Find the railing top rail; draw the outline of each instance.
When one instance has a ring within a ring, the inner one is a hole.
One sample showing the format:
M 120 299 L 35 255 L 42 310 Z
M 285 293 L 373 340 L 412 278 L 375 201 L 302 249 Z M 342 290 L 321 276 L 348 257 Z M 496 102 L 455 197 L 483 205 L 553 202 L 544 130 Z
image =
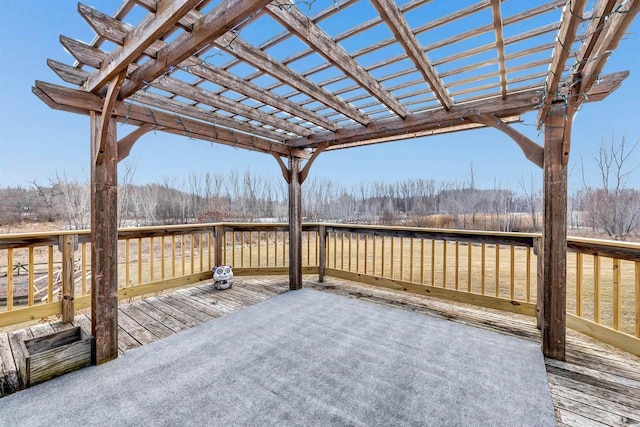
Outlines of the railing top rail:
M 303 230 L 315 230 L 322 226 L 328 230 L 400 237 L 413 237 L 442 240 L 463 241 L 531 246 L 534 240 L 542 237 L 539 233 L 506 232 L 394 226 L 308 222 L 303 224 Z M 153 237 L 212 230 L 221 225 L 225 230 L 248 231 L 287 231 L 288 223 L 232 222 L 220 222 L 219 223 L 187 224 L 123 228 L 118 230 L 119 238 Z M 568 236 L 569 249 L 576 252 L 599 255 L 635 261 L 640 260 L 640 243 Z M 61 230 L 57 231 L 0 234 L 0 249 L 40 246 L 57 245 L 60 235 L 79 235 L 79 242 L 88 242 L 90 238 L 90 230 Z
M 515 237 L 540 238 L 542 234 L 536 233 L 508 232 L 490 231 L 468 230 L 433 228 L 416 227 L 394 226 L 368 225 L 354 224 L 319 223 L 318 225 L 322 225 L 329 228 L 333 228 L 342 229 L 346 228 L 353 229 L 378 230 L 394 230 L 421 233 L 426 232 L 430 233 L 449 234 L 485 236 Z
M 594 245 L 614 247 L 640 251 L 640 242 L 633 242 L 621 241 L 590 238 L 573 237 L 569 236 L 567 239 L 569 243 L 575 243 L 589 245 Z

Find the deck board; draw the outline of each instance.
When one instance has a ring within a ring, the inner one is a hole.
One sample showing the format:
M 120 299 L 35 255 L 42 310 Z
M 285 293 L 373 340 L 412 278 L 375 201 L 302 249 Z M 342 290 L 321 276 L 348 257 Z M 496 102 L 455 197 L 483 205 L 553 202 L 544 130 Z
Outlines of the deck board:
M 546 359 L 547 375 L 559 426 L 571 427 L 640 425 L 640 359 L 636 357 L 573 331 L 567 331 L 567 363 Z M 120 305 L 119 310 L 119 353 L 146 344 L 273 297 L 288 290 L 287 278 L 280 276 L 237 278 L 233 288 L 222 291 L 215 290 L 210 282 Z M 529 317 L 420 296 L 329 277 L 325 283 L 318 283 L 308 276 L 304 286 L 382 304 L 526 339 L 535 342 L 540 342 L 540 333 L 535 327 L 535 319 Z M 21 331 L 0 334 L 0 396 L 15 392 L 19 387 L 10 341 L 21 337 L 28 338 L 68 328 L 73 325 L 54 321 L 33 326 Z M 90 315 L 77 314 L 73 324 L 91 330 Z

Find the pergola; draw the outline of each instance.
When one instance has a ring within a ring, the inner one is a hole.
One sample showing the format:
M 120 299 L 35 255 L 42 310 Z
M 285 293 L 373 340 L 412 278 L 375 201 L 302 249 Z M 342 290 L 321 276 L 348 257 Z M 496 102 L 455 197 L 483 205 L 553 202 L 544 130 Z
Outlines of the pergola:
M 112 16 L 79 3 L 78 11 L 97 35 L 89 44 L 63 36 L 59 40 L 76 61 L 72 66 L 51 60 L 47 64 L 74 88 L 36 81 L 33 92 L 51 108 L 89 115 L 91 130 L 92 331 L 96 341 L 96 363 L 101 363 L 117 357 L 117 163 L 128 155 L 137 139 L 152 129 L 274 155 L 289 186 L 290 290 L 302 286 L 301 237 L 301 186 L 318 154 L 328 151 L 489 126 L 504 132 L 518 144 L 527 158 L 544 170 L 544 225 L 538 288 L 538 307 L 544 355 L 564 360 L 565 326 L 567 171 L 573 115 L 583 103 L 602 100 L 620 85 L 629 72 L 600 75 L 606 61 L 619 42 L 640 8 L 640 0 L 599 0 L 589 12 L 586 0 L 544 0 L 504 3 L 500 0 L 435 1 L 427 0 L 332 0 L 318 13 L 310 14 L 315 1 L 225 0 L 125 0 Z M 525 112 L 538 110 L 538 126 L 545 131 L 542 147 L 509 125 Z M 120 140 L 117 136 L 117 122 L 138 127 Z

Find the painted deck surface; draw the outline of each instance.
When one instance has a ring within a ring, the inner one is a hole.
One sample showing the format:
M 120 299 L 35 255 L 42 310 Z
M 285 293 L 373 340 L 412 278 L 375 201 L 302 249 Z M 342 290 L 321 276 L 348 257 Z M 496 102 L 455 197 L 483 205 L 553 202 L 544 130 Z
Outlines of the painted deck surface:
M 546 360 L 547 374 L 556 412 L 559 426 L 609 426 L 640 425 L 640 359 L 570 330 L 567 337 L 567 362 Z M 141 346 L 280 294 L 288 291 L 288 277 L 238 278 L 233 289 L 217 292 L 209 282 L 194 287 L 119 305 L 119 352 Z M 475 327 L 479 327 L 540 343 L 540 333 L 535 327 L 535 319 L 518 315 L 373 287 L 332 277 L 321 284 L 308 275 L 304 281 L 305 286 L 442 318 Z M 71 324 L 64 325 L 58 321 L 38 324 L 18 331 L 0 334 L 0 396 L 18 391 L 20 387 L 10 342 L 18 335 L 25 339 L 80 325 L 90 331 L 90 318 L 83 313 Z

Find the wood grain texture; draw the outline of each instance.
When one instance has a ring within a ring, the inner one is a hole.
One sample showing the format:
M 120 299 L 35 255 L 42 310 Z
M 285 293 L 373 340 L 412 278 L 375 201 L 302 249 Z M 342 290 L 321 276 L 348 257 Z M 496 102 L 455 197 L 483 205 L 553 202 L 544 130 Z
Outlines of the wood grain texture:
M 566 321 L 566 264 L 567 242 L 567 166 L 563 164 L 563 149 L 564 139 L 571 137 L 565 133 L 565 104 L 555 104 L 549 111 L 545 123 L 544 133 L 545 137 L 543 179 L 543 258 L 544 262 L 543 279 L 542 323 L 543 349 L 545 356 L 560 360 L 565 360 Z
M 62 246 L 62 272 L 61 276 L 62 284 L 62 321 L 65 323 L 73 321 L 75 311 L 74 304 L 75 293 L 74 270 L 74 252 L 77 239 L 75 235 L 63 235 L 61 240 Z
M 164 73 L 169 67 L 180 63 L 212 40 L 231 30 L 238 24 L 269 2 L 269 0 L 224 0 L 210 12 L 203 16 L 193 23 L 192 31 L 183 33 L 156 54 L 156 59 L 144 63 L 132 73 L 129 80 L 124 84 L 120 94 L 120 99 L 124 99 L 136 92 L 148 82 L 152 81 Z
M 301 218 L 302 212 L 302 201 L 301 203 L 302 194 L 300 178 L 300 159 L 289 157 L 289 171 L 290 175 L 289 188 L 289 198 L 288 202 L 289 206 L 289 286 L 291 290 L 302 289 L 302 222 Z
M 117 262 L 117 190 L 118 186 L 117 177 L 117 167 L 118 159 L 117 148 L 116 123 L 114 119 L 109 119 L 109 131 L 105 142 L 104 153 L 104 161 L 101 165 L 92 163 L 91 172 L 91 221 L 92 237 L 91 248 L 92 252 L 91 261 L 91 304 L 92 334 L 95 339 L 95 363 L 100 364 L 118 357 L 118 315 Z M 95 139 L 100 120 L 97 115 L 92 114 L 91 126 L 92 158 L 95 158 L 97 148 Z

